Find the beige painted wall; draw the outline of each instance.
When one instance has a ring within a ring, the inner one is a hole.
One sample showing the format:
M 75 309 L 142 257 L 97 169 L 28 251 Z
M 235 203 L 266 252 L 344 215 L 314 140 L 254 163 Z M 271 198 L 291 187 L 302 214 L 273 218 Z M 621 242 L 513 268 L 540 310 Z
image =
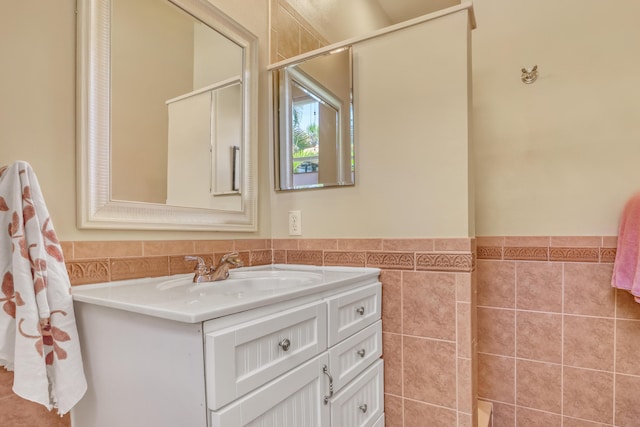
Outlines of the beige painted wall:
M 358 44 L 353 47 L 355 106 L 356 156 L 356 187 L 272 193 L 272 229 L 274 238 L 288 237 L 288 210 L 301 210 L 303 237 L 464 237 L 469 235 L 468 134 L 468 13 L 464 11 Z
M 75 0 L 62 0 L 56 1 L 38 0 L 27 2 L 6 2 L 0 15 L 0 56 L 4 59 L 0 72 L 0 164 L 7 164 L 17 160 L 27 160 L 35 169 L 59 238 L 63 240 L 171 239 L 196 239 L 270 237 L 269 197 L 259 197 L 259 233 L 182 232 L 77 230 L 76 223 L 75 137 Z M 266 0 L 216 0 L 212 2 L 260 38 L 260 102 L 258 131 L 261 146 L 259 152 L 259 168 L 263 171 L 268 170 L 268 130 L 267 57 L 268 12 Z M 259 179 L 259 194 L 269 195 L 268 179 Z
M 477 235 L 616 235 L 618 219 L 625 200 L 640 188 L 640 86 L 637 81 L 640 58 L 638 52 L 640 4 L 637 0 L 621 0 L 614 2 L 541 0 L 533 3 L 523 0 L 474 0 L 474 7 L 479 27 L 473 33 L 473 83 L 474 87 L 473 136 L 476 152 L 476 221 Z M 538 65 L 540 76 L 536 83 L 527 86 L 520 81 L 520 68 Z

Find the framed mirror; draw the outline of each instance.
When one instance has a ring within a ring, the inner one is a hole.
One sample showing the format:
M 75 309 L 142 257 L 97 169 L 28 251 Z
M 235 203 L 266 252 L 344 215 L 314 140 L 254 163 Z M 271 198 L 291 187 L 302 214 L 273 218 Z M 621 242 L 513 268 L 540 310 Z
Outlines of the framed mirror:
M 351 47 L 347 47 L 310 58 L 272 70 L 274 114 L 276 190 L 294 190 L 354 185 L 355 177 L 352 88 Z
M 205 0 L 79 0 L 78 5 L 78 228 L 250 231 L 257 229 L 256 179 L 257 71 L 257 37 Z

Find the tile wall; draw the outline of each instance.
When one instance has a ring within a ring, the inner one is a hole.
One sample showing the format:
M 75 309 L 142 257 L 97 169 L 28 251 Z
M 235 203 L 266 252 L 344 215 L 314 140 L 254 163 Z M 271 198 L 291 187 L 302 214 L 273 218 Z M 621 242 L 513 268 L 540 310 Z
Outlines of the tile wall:
M 613 290 L 610 285 L 616 244 L 616 237 L 479 237 L 477 241 L 478 299 L 477 304 L 479 397 L 494 402 L 494 427 L 535 426 L 556 427 L 638 427 L 640 420 L 640 307 L 627 292 Z
M 271 39 L 270 48 L 270 63 L 274 63 L 329 45 L 330 43 L 304 18 L 288 3 L 284 0 L 271 0 L 271 22 L 270 35 Z
M 385 388 L 387 423 L 388 427 L 471 426 L 475 423 L 476 372 L 474 355 L 475 279 L 472 239 L 295 239 L 255 239 L 251 240 L 205 241 L 131 241 L 109 242 L 62 242 L 68 271 L 74 286 L 103 281 L 191 272 L 195 262 L 184 262 L 184 255 L 200 255 L 209 262 L 232 250 L 239 251 L 247 266 L 275 263 L 296 263 L 312 265 L 362 266 L 382 268 L 383 290 L 383 347 L 385 363 Z M 11 388 L 12 374 L 2 370 L 0 374 L 0 402 L 15 403 L 16 410 L 0 411 L 0 425 L 14 425 L 7 421 L 19 416 L 25 419 L 23 425 L 69 426 L 68 416 L 62 419 L 12 395 Z

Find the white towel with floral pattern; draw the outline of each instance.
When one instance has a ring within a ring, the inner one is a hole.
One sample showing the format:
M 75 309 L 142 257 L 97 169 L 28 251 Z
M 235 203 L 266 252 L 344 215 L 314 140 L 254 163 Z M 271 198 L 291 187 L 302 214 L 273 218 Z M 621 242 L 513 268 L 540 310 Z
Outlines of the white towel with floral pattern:
M 65 267 L 62 251 L 55 232 L 36 177 L 30 165 L 25 162 L 17 162 L 0 170 L 0 277 L 2 282 L 0 290 L 0 365 L 14 371 L 13 391 L 21 397 L 42 404 L 50 410 L 55 407 L 61 415 L 69 411 L 85 393 L 87 387 L 84 374 L 74 314 L 69 277 Z

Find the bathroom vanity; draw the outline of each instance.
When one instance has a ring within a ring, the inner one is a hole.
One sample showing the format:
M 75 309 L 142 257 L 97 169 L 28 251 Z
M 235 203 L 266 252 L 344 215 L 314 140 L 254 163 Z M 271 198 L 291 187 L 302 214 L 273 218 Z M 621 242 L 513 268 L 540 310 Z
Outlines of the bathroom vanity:
M 89 390 L 72 412 L 73 427 L 182 426 L 234 427 L 238 426 L 353 427 L 384 427 L 381 315 L 381 287 L 378 269 L 360 268 L 271 265 L 233 270 L 227 281 L 193 284 L 189 275 L 141 279 L 82 286 L 73 288 L 75 310 Z

